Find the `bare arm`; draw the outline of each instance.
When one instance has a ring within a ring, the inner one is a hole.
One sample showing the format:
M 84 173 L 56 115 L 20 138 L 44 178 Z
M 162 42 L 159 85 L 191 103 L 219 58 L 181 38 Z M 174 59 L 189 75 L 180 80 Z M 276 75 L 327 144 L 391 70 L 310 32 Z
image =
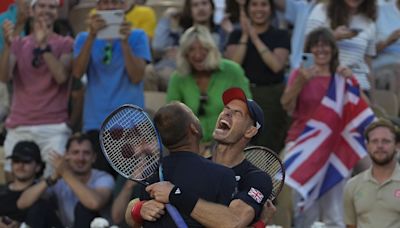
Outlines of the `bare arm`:
M 51 52 L 47 52 L 43 54 L 43 58 L 46 64 L 54 78 L 58 84 L 62 84 L 66 82 L 68 80 L 70 73 L 72 58 L 71 53 L 69 54 L 64 54 L 60 57 L 59 61 Z
M 97 32 L 101 29 L 106 26 L 106 22 L 98 15 L 94 14 L 90 16 L 88 20 L 89 28 L 88 36 L 78 56 L 75 58 L 72 71 L 73 76 L 77 78 L 80 78 L 86 73 L 90 58 L 91 50 L 94 41 L 96 37 Z
M 17 202 L 17 207 L 20 209 L 25 209 L 31 207 L 41 196 L 46 190 L 48 186 L 47 187 L 47 183 L 43 180 L 38 183 L 30 187 L 23 191 Z
M 124 22 L 121 27 L 121 31 L 120 31 L 123 36 L 122 41 L 121 39 L 122 49 L 123 55 L 125 63 L 125 67 L 127 71 L 129 77 L 132 83 L 136 84 L 142 81 L 144 75 L 146 64 L 145 60 L 144 60 L 133 55 L 130 46 L 128 42 L 128 38 L 131 32 L 130 25 L 129 23 L 125 22 Z
M 255 215 L 254 209 L 247 204 L 241 200 L 237 199 L 232 201 L 228 207 L 218 204 L 205 201 L 200 199 L 197 203 L 192 212 L 190 216 L 203 225 L 207 227 L 225 227 L 229 228 L 242 227 L 246 227 L 250 224 L 253 219 Z
M 12 77 L 12 72 L 15 66 L 16 62 L 15 56 L 11 53 L 11 42 L 14 36 L 13 34 L 14 32 L 14 27 L 12 23 L 10 21 L 6 20 L 2 25 L 3 32 L 4 36 L 4 41 L 5 41 L 3 50 L 0 56 L 0 80 L 5 83 L 9 81 Z
M 111 213 L 112 219 L 115 224 L 119 224 L 124 218 L 124 210 L 125 212 L 132 194 L 133 188 L 135 186 L 135 182 L 128 180 L 127 180 L 124 185 L 122 189 L 114 200 L 112 206 Z
M 298 96 L 302 90 L 307 81 L 310 76 L 306 76 L 307 72 L 303 69 L 299 69 L 298 75 L 291 86 L 288 85 L 285 90 L 281 98 L 281 103 L 283 107 L 286 111 L 289 114 L 293 112 L 295 108 Z
M 380 52 L 388 46 L 392 44 L 397 41 L 400 37 L 400 29 L 396 29 L 398 30 L 393 31 L 387 38 L 377 43 L 376 48 L 378 53 Z

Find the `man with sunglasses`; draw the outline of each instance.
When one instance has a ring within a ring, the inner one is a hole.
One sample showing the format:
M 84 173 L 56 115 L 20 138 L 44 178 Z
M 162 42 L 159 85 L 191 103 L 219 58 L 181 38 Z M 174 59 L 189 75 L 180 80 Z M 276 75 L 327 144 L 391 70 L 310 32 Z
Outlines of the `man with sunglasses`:
M 89 16 L 89 31 L 79 33 L 76 38 L 74 48 L 74 60 L 73 75 L 79 79 L 86 73 L 88 81 L 85 93 L 85 98 L 83 118 L 83 131 L 88 133 L 95 143 L 95 149 L 98 154 L 95 167 L 113 173 L 115 173 L 106 161 L 101 151 L 98 141 L 98 135 L 101 124 L 108 114 L 118 107 L 123 104 L 132 104 L 143 107 L 144 103 L 143 78 L 146 65 L 151 59 L 150 49 L 145 32 L 137 29 L 131 30 L 131 25 L 125 21 L 120 24 L 119 37 L 112 39 L 99 39 L 98 32 L 107 27 L 106 20 L 98 13 L 101 11 L 123 10 L 125 5 L 125 0 L 97 0 L 96 13 Z
M 31 227 L 61 227 L 61 224 L 57 218 L 53 210 L 50 209 L 50 204 L 44 200 L 40 200 L 27 209 L 21 209 L 17 207 L 17 202 L 24 190 L 35 184 L 43 172 L 44 164 L 41 158 L 39 146 L 35 143 L 30 141 L 19 141 L 13 149 L 12 155 L 8 156 L 7 159 L 11 160 L 11 169 L 14 180 L 4 187 L 0 188 L 0 227 L 14 227 L 23 222 Z
M 59 0 L 31 0 L 30 9 L 33 21 L 31 25 L 32 33 L 24 37 L 14 37 L 14 25 L 9 21 L 4 22 L 2 26 L 4 32 L 5 44 L 0 60 L 0 80 L 4 82 L 13 81 L 13 94 L 10 113 L 6 121 L 7 134 L 4 145 L 6 156 L 10 155 L 15 143 L 21 140 L 34 140 L 41 149 L 43 159 L 48 163 L 48 154 L 50 150 L 64 151 L 66 142 L 71 133 L 66 123 L 68 119 L 68 104 L 71 58 L 73 42 L 72 38 L 58 35 L 53 32 L 53 25 L 58 16 Z M 7 161 L 4 167 L 10 180 L 11 163 Z M 51 172 L 49 164 L 44 172 L 46 176 Z

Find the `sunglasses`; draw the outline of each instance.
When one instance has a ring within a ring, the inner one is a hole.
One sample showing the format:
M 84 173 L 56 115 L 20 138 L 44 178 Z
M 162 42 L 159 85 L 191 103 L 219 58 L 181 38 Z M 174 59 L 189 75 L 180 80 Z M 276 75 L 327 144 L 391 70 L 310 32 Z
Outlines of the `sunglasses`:
M 109 42 L 104 48 L 104 56 L 102 62 L 107 65 L 111 63 L 112 55 L 112 46 Z
M 205 106 L 208 100 L 208 95 L 206 94 L 201 94 L 200 96 L 200 100 L 198 112 L 198 116 L 204 116 L 206 113 Z

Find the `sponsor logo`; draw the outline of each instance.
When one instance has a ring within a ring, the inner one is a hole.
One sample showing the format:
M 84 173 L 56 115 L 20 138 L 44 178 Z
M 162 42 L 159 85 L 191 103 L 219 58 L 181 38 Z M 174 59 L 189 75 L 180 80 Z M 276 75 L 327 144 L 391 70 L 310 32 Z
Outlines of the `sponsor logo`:
M 174 193 L 176 195 L 181 194 L 181 190 L 178 188 L 177 188 Z
M 400 198 L 400 189 L 396 189 L 394 192 L 394 196 L 397 198 Z

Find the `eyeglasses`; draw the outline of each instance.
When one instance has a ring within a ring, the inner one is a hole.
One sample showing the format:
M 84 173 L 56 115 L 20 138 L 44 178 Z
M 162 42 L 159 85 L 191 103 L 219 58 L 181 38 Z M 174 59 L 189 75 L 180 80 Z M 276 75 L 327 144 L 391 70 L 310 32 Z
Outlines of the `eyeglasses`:
M 112 46 L 109 42 L 104 48 L 104 56 L 102 62 L 107 65 L 111 63 L 112 55 Z
M 200 96 L 200 99 L 198 112 L 198 116 L 204 116 L 206 113 L 205 107 L 204 107 L 208 100 L 208 98 L 207 94 L 203 94 L 203 92 Z
M 42 53 L 40 48 L 36 48 L 34 49 L 33 50 L 33 58 L 32 63 L 31 63 L 34 68 L 39 68 L 42 63 L 42 61 L 40 57 L 41 57 Z

